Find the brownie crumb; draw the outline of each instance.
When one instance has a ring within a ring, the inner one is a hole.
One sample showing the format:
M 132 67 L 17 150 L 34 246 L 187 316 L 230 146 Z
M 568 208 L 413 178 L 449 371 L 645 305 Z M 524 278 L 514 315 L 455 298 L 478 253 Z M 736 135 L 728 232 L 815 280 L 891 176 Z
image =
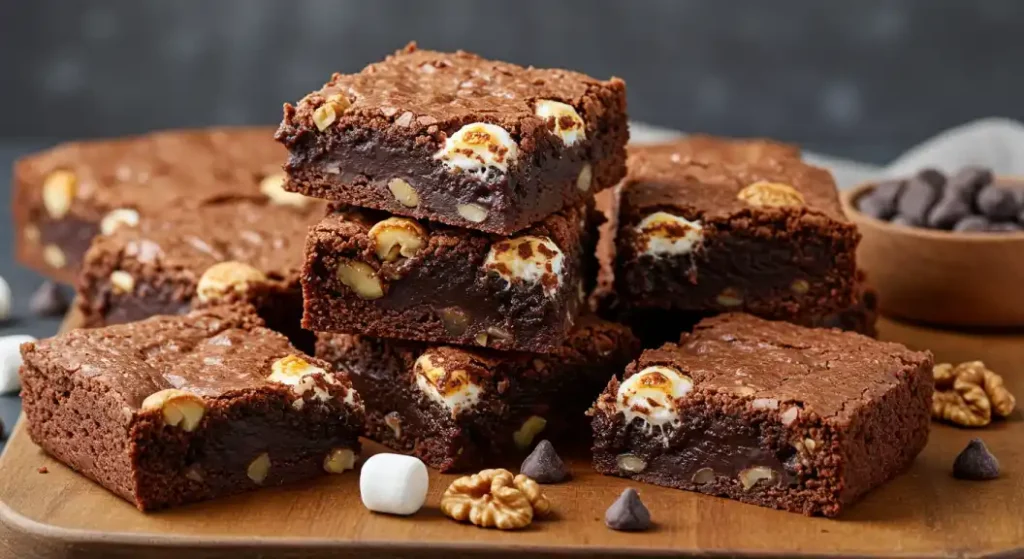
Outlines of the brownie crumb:
M 42 474 L 46 474 L 48 473 L 48 469 L 46 466 L 42 466 L 37 469 L 38 474 L 39 473 Z
M 973 438 L 956 458 L 953 465 L 953 476 L 959 479 L 972 480 L 991 480 L 999 477 L 1000 470 L 998 461 L 980 438 Z

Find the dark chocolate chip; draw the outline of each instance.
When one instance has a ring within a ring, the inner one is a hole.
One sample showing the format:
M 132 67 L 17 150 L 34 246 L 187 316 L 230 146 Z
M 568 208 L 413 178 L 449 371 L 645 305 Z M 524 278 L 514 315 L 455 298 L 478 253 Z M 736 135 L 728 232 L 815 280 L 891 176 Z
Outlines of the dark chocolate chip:
M 920 223 L 916 222 L 907 216 L 903 215 L 897 215 L 891 219 L 891 223 L 897 225 L 908 227 L 917 227 L 921 225 Z
M 886 204 L 895 206 L 898 199 L 905 185 L 905 181 L 901 180 L 890 180 L 879 183 L 872 191 L 872 196 L 878 198 Z
M 1000 471 L 998 461 L 980 438 L 974 438 L 956 458 L 953 465 L 953 476 L 959 479 L 974 480 L 989 480 L 998 478 Z
M 993 174 L 989 169 L 973 166 L 963 168 L 951 177 L 947 183 L 947 194 L 952 194 L 966 201 L 972 201 L 979 190 L 983 187 L 991 183 L 993 179 Z
M 895 214 L 895 204 L 888 203 L 876 194 L 872 193 L 864 196 L 858 199 L 858 210 L 866 215 L 883 220 L 887 220 Z
M 991 232 L 1017 232 L 1024 231 L 1024 227 L 1014 222 L 1000 222 L 996 223 L 992 223 L 987 230 Z
M 30 311 L 34 314 L 41 316 L 54 316 L 61 315 L 67 312 L 69 304 L 67 300 L 62 293 L 58 285 L 49 281 L 47 281 L 40 285 L 30 298 L 29 305 Z
M 977 194 L 976 203 L 979 212 L 993 220 L 1011 219 L 1015 217 L 1020 209 L 1021 209 L 1014 195 L 1009 189 L 993 185 L 989 185 L 982 188 Z
M 545 484 L 561 482 L 568 478 L 569 473 L 562 460 L 556 452 L 551 442 L 543 439 L 526 458 L 520 467 L 520 473 L 529 477 L 539 483 Z
M 954 226 L 952 230 L 959 232 L 973 232 L 988 231 L 991 225 L 988 219 L 983 216 L 975 215 L 970 215 L 958 221 Z
M 605 516 L 605 523 L 611 529 L 623 531 L 640 531 L 648 529 L 651 525 L 650 512 L 642 502 L 636 490 L 628 487 L 607 510 Z
M 897 204 L 898 213 L 908 218 L 915 223 L 925 223 L 929 212 L 939 199 L 939 191 L 926 181 L 916 178 L 907 182 L 902 191 Z
M 940 171 L 933 168 L 926 168 L 921 170 L 917 173 L 916 178 L 923 180 L 931 185 L 934 189 L 941 189 L 945 184 L 947 180 L 945 175 Z
M 971 208 L 969 202 L 957 197 L 946 196 L 932 208 L 928 215 L 927 223 L 930 227 L 942 229 L 951 229 L 961 220 L 971 214 Z

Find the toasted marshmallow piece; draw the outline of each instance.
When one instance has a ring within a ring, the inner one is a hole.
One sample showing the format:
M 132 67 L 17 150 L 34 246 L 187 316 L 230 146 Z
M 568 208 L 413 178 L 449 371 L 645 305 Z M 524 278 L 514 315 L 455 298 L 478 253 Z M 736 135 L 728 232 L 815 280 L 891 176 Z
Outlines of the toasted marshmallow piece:
M 676 400 L 683 397 L 693 389 L 692 379 L 676 370 L 665 366 L 651 366 L 640 371 L 622 382 L 617 393 L 616 408 L 624 414 L 627 423 L 636 417 L 640 417 L 651 426 L 661 426 L 667 423 L 679 422 L 679 414 L 676 404 Z
M 410 515 L 416 513 L 425 503 L 429 485 L 428 471 L 424 463 L 417 458 L 400 454 L 382 453 L 371 456 L 362 466 L 360 476 L 360 494 L 362 502 L 367 509 L 376 512 L 401 515 Z
M 509 163 L 518 157 L 518 146 L 507 131 L 496 125 L 478 122 L 465 125 L 446 139 L 445 144 L 434 156 L 453 172 L 466 172 L 484 175 L 490 168 L 507 174 Z
M 703 242 L 703 227 L 699 221 L 690 221 L 684 218 L 665 212 L 658 211 L 647 216 L 636 226 L 636 230 L 644 236 L 646 241 L 643 253 L 653 256 L 672 255 L 684 255 L 692 252 Z
M 414 364 L 414 370 L 417 386 L 429 397 L 452 411 L 453 416 L 470 408 L 478 402 L 481 394 L 481 387 L 474 384 L 465 370 L 459 369 L 447 372 L 442 358 L 428 351 L 420 356 Z
M 585 123 L 575 108 L 570 105 L 561 102 L 550 100 L 537 100 L 535 107 L 535 115 L 543 119 L 554 118 L 554 132 L 563 142 L 568 147 L 586 138 L 585 131 Z
M 546 237 L 532 236 L 524 236 L 498 242 L 492 245 L 484 263 L 485 270 L 496 273 L 510 285 L 514 282 L 523 282 L 529 284 L 540 283 L 548 297 L 554 296 L 564 279 L 564 254 L 552 240 Z

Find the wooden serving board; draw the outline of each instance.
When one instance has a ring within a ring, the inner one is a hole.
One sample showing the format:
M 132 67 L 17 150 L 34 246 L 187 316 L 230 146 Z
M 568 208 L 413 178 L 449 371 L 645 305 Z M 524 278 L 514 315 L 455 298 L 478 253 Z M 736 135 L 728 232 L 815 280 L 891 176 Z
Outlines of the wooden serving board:
M 439 498 L 454 476 L 431 472 L 431 489 L 425 509 L 408 518 L 371 514 L 360 503 L 356 472 L 146 515 L 42 453 L 27 437 L 23 421 L 18 424 L 0 462 L 0 549 L 13 557 L 269 557 L 404 557 L 499 556 L 506 557 L 703 555 L 708 556 L 922 557 L 1023 556 L 1024 548 L 1024 422 L 1018 410 L 1011 418 L 983 430 L 964 430 L 936 424 L 928 445 L 909 472 L 870 494 L 838 520 L 814 518 L 599 475 L 590 470 L 583 450 L 567 457 L 575 479 L 544 488 L 554 505 L 554 515 L 518 532 L 502 532 L 458 524 L 440 515 Z M 932 349 L 939 360 L 958 361 L 980 358 L 1005 376 L 1010 389 L 1024 397 L 1024 333 L 959 333 L 927 329 L 883 320 L 880 324 L 881 336 L 920 349 Z M 657 525 L 647 533 L 619 533 L 603 525 L 604 509 L 628 486 L 637 486 Z M 981 436 L 1003 464 L 1003 477 L 991 482 L 968 482 L 951 478 L 953 458 L 973 436 Z M 366 453 L 383 450 L 371 442 Z

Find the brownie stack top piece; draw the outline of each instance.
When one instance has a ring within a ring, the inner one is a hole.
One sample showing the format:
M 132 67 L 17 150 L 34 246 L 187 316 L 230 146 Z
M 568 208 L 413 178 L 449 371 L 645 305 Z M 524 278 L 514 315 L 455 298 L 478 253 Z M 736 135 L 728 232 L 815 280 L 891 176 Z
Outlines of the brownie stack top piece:
M 345 375 L 336 375 L 328 364 L 302 354 L 281 335 L 265 328 L 247 306 L 224 306 L 173 317 L 155 317 L 144 321 L 95 329 L 77 329 L 51 339 L 23 345 L 21 372 L 24 406 L 31 438 L 50 454 L 145 510 L 235 493 L 258 487 L 306 478 L 324 471 L 338 473 L 352 467 L 363 422 L 362 403 Z
M 930 354 L 911 351 L 898 344 L 881 342 L 853 333 L 768 321 L 745 314 L 731 313 L 703 320 L 677 344 L 647 351 L 627 369 L 622 382 L 614 378 L 593 408 L 595 467 L 600 471 L 661 485 L 725 496 L 747 502 L 810 514 L 837 515 L 845 505 L 904 470 L 927 441 L 932 382 Z
M 125 225 L 131 226 L 150 218 L 157 218 L 171 208 L 194 208 L 223 197 L 241 194 L 287 199 L 280 186 L 283 175 L 280 168 L 287 154 L 272 138 L 273 130 L 268 128 L 211 128 L 213 129 L 165 131 L 131 138 L 70 143 L 21 159 L 15 164 L 13 210 L 16 227 L 19 261 L 66 284 L 72 282 L 92 238 Z
M 354 75 L 335 74 L 323 88 L 306 96 L 296 106 L 286 105 L 284 118 L 276 136 L 291 152 L 288 189 L 315 197 L 506 235 L 520 230 L 565 207 L 580 204 L 601 189 L 613 185 L 623 176 L 627 137 L 624 83 L 616 79 L 602 82 L 573 71 L 529 68 L 484 59 L 466 52 L 444 53 L 417 49 L 413 44 Z

